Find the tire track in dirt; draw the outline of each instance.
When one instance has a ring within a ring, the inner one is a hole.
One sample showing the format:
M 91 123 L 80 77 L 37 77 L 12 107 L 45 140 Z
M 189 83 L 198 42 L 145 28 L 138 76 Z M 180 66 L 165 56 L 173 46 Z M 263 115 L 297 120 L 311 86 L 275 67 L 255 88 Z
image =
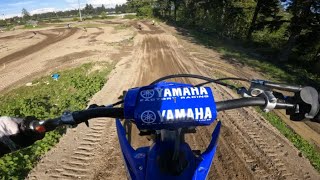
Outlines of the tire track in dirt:
M 91 164 L 87 162 L 89 162 L 93 160 L 94 156 L 94 150 L 96 149 L 96 145 L 101 141 L 102 135 L 102 133 L 106 126 L 110 125 L 110 121 L 106 121 L 106 119 L 102 118 L 100 119 L 96 119 L 96 120 L 90 129 L 90 130 L 84 137 L 79 144 L 79 146 L 75 149 L 71 155 L 68 160 L 66 160 L 64 164 L 62 164 L 60 169 L 56 169 L 56 171 L 51 172 L 49 176 L 50 179 L 86 179 L 91 175 L 89 166 Z M 103 137 L 104 138 L 109 138 L 107 137 Z
M 38 51 L 50 45 L 60 41 L 76 33 L 77 31 L 77 29 L 73 28 L 71 29 L 58 29 L 50 30 L 54 33 L 50 33 L 50 31 L 38 31 L 39 34 L 46 36 L 46 38 L 42 41 L 36 44 L 30 46 L 26 48 L 8 55 L 0 59 L 0 65 L 3 65 L 1 64 L 12 62 L 26 56 Z

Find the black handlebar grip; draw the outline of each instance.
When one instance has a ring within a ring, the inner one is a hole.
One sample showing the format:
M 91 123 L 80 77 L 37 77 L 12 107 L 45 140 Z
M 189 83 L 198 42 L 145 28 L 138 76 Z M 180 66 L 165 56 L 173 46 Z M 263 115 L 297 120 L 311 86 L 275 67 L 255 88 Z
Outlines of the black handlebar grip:
M 13 141 L 21 147 L 26 147 L 32 144 L 36 141 L 44 138 L 45 135 L 44 132 L 37 131 L 33 128 L 38 126 L 36 126 L 36 124 L 39 125 L 39 121 L 34 117 L 28 116 L 23 120 L 19 126 L 19 130 L 20 132 L 17 136 L 13 137 Z

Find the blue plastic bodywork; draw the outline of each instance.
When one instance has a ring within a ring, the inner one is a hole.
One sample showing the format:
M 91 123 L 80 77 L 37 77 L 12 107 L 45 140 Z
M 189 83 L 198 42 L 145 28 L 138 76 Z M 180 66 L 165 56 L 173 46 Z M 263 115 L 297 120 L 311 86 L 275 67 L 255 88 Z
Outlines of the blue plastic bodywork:
M 176 176 L 164 173 L 159 166 L 159 156 L 168 150 L 173 148 L 172 142 L 165 142 L 157 141 L 149 147 L 142 147 L 135 149 L 130 145 L 127 139 L 125 130 L 120 121 L 117 118 L 116 123 L 118 137 L 123 157 L 127 170 L 129 178 L 135 180 L 154 179 L 152 180 L 164 179 L 168 180 L 173 179 L 206 179 L 210 169 L 216 149 L 221 126 L 221 121 L 218 122 L 212 134 L 212 138 L 210 143 L 206 150 L 199 156 L 195 156 L 191 149 L 187 143 L 181 142 L 179 149 L 181 153 L 183 153 L 188 163 L 183 172 Z M 181 100 L 181 96 L 178 96 L 174 99 L 160 105 L 170 105 L 171 108 L 198 108 L 208 106 L 211 110 L 212 119 L 200 122 L 196 119 L 193 119 L 194 122 L 186 121 L 178 121 L 182 119 L 172 119 L 170 123 L 165 123 L 158 119 L 154 120 L 158 123 L 145 123 L 141 122 L 141 111 L 153 111 L 158 110 L 155 108 L 166 108 L 162 106 L 155 106 L 151 102 L 145 103 L 141 101 L 141 91 L 145 97 L 152 97 L 156 95 L 149 90 L 152 89 L 159 88 L 164 90 L 166 88 L 172 92 L 172 88 L 181 88 L 186 87 L 191 88 L 191 86 L 189 85 L 177 83 L 162 83 L 152 86 L 132 89 L 126 94 L 125 101 L 125 117 L 130 119 L 134 118 L 139 129 L 148 129 L 152 130 L 159 129 L 177 129 L 182 127 L 206 125 L 210 125 L 216 118 L 216 109 L 213 96 L 211 90 L 207 89 L 202 91 L 207 92 L 206 97 L 195 98 L 181 102 L 177 102 L 177 97 Z M 156 104 L 161 104 L 157 101 L 168 101 L 159 99 L 154 100 Z M 146 94 L 144 90 L 150 91 Z M 142 98 L 145 99 L 152 99 L 150 98 Z M 180 91 L 176 89 L 175 92 Z M 195 93 L 197 90 L 193 89 Z M 141 103 L 144 105 L 139 105 Z

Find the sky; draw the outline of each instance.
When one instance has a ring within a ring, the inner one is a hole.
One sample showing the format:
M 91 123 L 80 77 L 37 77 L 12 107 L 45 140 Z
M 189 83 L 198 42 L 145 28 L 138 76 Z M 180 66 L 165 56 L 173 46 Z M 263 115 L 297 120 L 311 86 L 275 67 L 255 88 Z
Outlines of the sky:
M 26 8 L 27 9 L 29 13 L 34 14 L 48 12 L 75 9 L 79 8 L 78 7 L 78 0 L 0 0 L 0 19 L 13 17 L 14 16 L 21 16 L 21 12 L 22 8 Z M 126 2 L 126 0 L 80 0 L 81 7 L 84 7 L 86 3 L 91 4 L 95 7 L 100 6 L 104 4 L 106 8 L 111 7 L 115 7 L 116 4 L 122 4 Z

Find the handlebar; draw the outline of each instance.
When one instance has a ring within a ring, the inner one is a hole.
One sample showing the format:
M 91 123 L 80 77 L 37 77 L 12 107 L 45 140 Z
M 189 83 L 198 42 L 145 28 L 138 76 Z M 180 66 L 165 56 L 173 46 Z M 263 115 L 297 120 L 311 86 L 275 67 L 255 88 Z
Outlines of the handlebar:
M 235 99 L 218 102 L 216 104 L 217 111 L 221 111 L 239 108 L 251 106 L 266 106 L 267 102 L 268 101 L 264 98 L 262 97 L 252 97 L 248 98 L 245 98 Z M 288 103 L 284 102 L 277 102 L 275 108 L 276 109 L 294 109 L 296 105 Z
M 102 107 L 98 107 L 96 108 L 88 109 L 80 111 L 70 112 L 65 112 L 62 116 L 57 118 L 40 121 L 35 121 L 31 124 L 30 125 L 30 129 L 31 129 L 42 132 L 46 132 L 51 131 L 62 125 L 75 125 L 88 121 L 89 119 L 102 117 L 119 118 L 124 118 L 124 115 L 123 108 L 116 108 Z
M 117 118 L 122 119 L 124 118 L 124 108 L 97 107 L 80 111 L 70 112 L 66 112 L 60 117 L 54 119 L 50 119 L 41 121 L 35 121 L 30 125 L 30 129 L 32 129 L 41 133 L 51 131 L 62 125 L 76 125 L 88 121 L 89 119 L 101 117 Z M 251 106 L 259 106 L 263 107 L 267 104 L 267 100 L 262 97 L 252 97 L 246 98 L 235 99 L 218 102 L 216 102 L 216 107 L 217 111 L 222 111 Z M 294 109 L 296 105 L 283 102 L 277 102 L 276 109 Z
M 216 110 L 221 111 L 245 107 L 252 106 L 258 106 L 263 107 L 265 112 L 267 112 L 273 109 L 286 109 L 288 115 L 290 115 L 290 119 L 295 120 L 301 120 L 304 118 L 314 119 L 320 120 L 320 111 L 319 113 L 320 105 L 319 103 L 320 99 L 320 95 L 318 95 L 318 91 L 311 87 L 305 87 L 288 85 L 270 82 L 262 80 L 252 80 L 251 85 L 249 89 L 243 88 L 237 88 L 238 94 L 241 94 L 244 98 L 228 100 L 219 102 L 216 102 Z M 85 121 L 88 126 L 88 120 L 93 118 L 106 117 L 124 119 L 124 108 L 113 108 L 102 106 L 95 106 L 93 109 L 91 105 L 89 109 L 80 111 L 71 112 L 67 112 L 58 118 L 41 121 L 35 121 L 30 124 L 30 128 L 38 132 L 44 132 L 51 131 L 62 125 L 76 125 Z M 164 77 L 157 80 L 154 83 L 173 77 L 192 77 L 216 83 L 220 81 L 196 75 L 189 75 L 181 74 L 179 75 L 173 75 Z M 293 97 L 287 97 L 283 96 L 282 93 L 275 91 L 272 89 L 282 90 L 295 93 Z M 124 102 L 125 101 L 121 101 L 110 106 L 112 107 Z M 221 86 L 226 84 L 220 82 Z M 235 79 L 233 78 L 224 78 L 227 79 Z

